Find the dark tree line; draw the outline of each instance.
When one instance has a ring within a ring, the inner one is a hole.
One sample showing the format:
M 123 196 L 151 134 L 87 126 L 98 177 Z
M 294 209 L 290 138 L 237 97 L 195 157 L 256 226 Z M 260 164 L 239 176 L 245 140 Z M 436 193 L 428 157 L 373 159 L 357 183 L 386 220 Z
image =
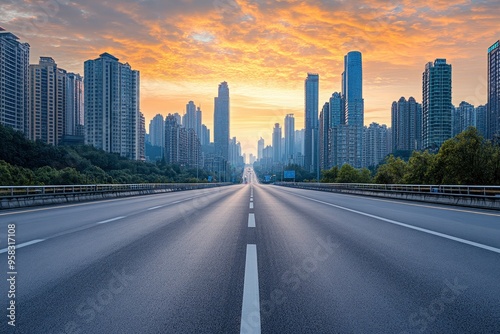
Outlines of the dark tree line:
M 196 169 L 189 169 L 175 165 L 168 165 L 163 162 L 149 163 L 129 160 L 116 154 L 110 154 L 87 145 L 77 146 L 60 146 L 56 147 L 39 142 L 34 142 L 26 139 L 23 134 L 7 127 L 0 125 L 0 185 L 20 185 L 81 184 L 112 183 L 157 183 L 180 182 L 205 182 L 210 174 L 200 169 L 196 178 L 197 173 Z
M 345 165 L 340 168 L 335 167 L 323 173 L 322 182 L 349 183 L 368 183 L 372 182 L 382 184 L 435 184 L 478 185 L 500 185 L 500 147 L 483 138 L 473 126 L 445 142 L 436 154 L 432 154 L 427 151 L 414 151 L 407 161 L 393 155 L 389 155 L 384 162 L 378 166 L 374 176 L 366 169 L 357 170 L 349 165 Z

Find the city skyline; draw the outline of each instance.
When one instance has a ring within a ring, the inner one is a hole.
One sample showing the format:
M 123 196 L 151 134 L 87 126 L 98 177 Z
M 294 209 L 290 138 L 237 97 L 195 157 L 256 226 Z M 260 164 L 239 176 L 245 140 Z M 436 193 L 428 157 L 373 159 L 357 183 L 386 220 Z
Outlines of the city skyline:
M 30 64 L 36 63 L 40 56 L 52 56 L 66 71 L 83 74 L 83 62 L 107 51 L 141 71 L 141 111 L 146 115 L 146 124 L 157 114 L 182 113 L 187 102 L 193 100 L 208 113 L 212 110 L 217 84 L 226 80 L 231 87 L 231 134 L 241 142 L 243 152 L 257 154 L 257 139 L 261 137 L 270 143 L 273 125 L 277 122 L 281 123 L 286 114 L 293 113 L 299 126 L 304 123 L 303 78 L 307 72 L 318 72 L 320 77 L 319 105 L 323 104 L 340 85 L 343 56 L 354 49 L 363 53 L 364 73 L 365 125 L 375 122 L 390 125 L 391 103 L 403 96 L 413 96 L 421 103 L 421 78 L 423 65 L 437 58 L 446 58 L 453 67 L 453 105 L 458 106 L 462 100 L 478 106 L 487 101 L 487 48 L 498 39 L 497 26 L 499 10 L 494 2 L 471 3 L 467 2 L 427 4 L 404 2 L 399 6 L 372 2 L 337 2 L 317 1 L 305 3 L 286 1 L 275 3 L 229 1 L 169 3 L 134 4 L 133 8 L 122 3 L 104 3 L 66 4 L 52 2 L 45 6 L 24 2 L 1 4 L 3 15 L 0 25 L 31 45 Z M 213 129 L 211 117 L 205 117 L 208 128 Z

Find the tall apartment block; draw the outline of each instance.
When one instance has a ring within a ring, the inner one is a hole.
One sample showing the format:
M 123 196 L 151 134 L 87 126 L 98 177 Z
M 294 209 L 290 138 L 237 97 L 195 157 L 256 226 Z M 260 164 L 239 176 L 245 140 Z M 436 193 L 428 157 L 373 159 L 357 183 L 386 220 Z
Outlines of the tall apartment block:
M 422 106 L 411 96 L 407 101 L 403 96 L 397 102 L 393 101 L 391 109 L 391 113 L 392 145 L 393 143 L 392 151 L 409 151 L 420 150 L 422 147 Z
M 389 152 L 390 148 L 390 131 L 386 125 L 382 125 L 375 123 L 371 123 L 369 127 L 364 127 L 364 149 L 363 166 L 368 167 L 374 167 L 383 161 Z
M 284 149 L 284 163 L 287 165 L 294 162 L 295 150 L 294 151 L 295 143 L 295 119 L 293 114 L 287 114 L 284 120 L 284 138 L 285 142 Z
M 164 147 L 165 141 L 165 130 L 164 119 L 162 115 L 161 114 L 157 114 L 150 122 L 149 127 L 150 141 L 151 145 L 160 147 Z
M 229 90 L 227 82 L 222 82 L 218 88 L 218 96 L 214 100 L 214 146 L 216 155 L 223 157 L 227 162 L 229 158 L 230 120 L 230 103 Z
M 29 66 L 29 76 L 30 80 L 29 89 L 29 127 L 28 138 L 35 141 L 41 141 L 48 144 L 58 145 L 63 138 L 66 120 L 67 80 L 66 71 L 58 67 L 53 58 L 49 57 L 40 57 L 39 64 L 34 64 Z
M 317 170 L 319 162 L 319 149 L 318 140 L 319 142 L 318 123 L 319 83 L 319 75 L 315 74 L 309 73 L 305 81 L 305 113 L 304 156 L 304 162 L 306 170 L 308 170 L 312 172 Z
M 423 96 L 422 101 L 423 123 L 423 149 L 438 150 L 444 141 L 452 137 L 452 69 L 451 65 L 446 63 L 446 59 L 436 59 L 434 63 L 430 62 L 426 65 L 423 74 Z
M 29 72 L 29 57 L 30 45 L 27 43 L 21 43 L 16 35 L 6 31 L 0 27 L 0 124 L 7 126 L 27 134 L 29 122 L 29 94 L 28 90 Z
M 273 129 L 272 137 L 273 157 L 273 162 L 276 163 L 280 163 L 282 160 L 281 139 L 282 141 L 282 130 L 279 123 L 275 123 L 275 125 Z
M 135 160 L 141 159 L 138 144 L 140 136 L 138 122 L 140 122 L 139 105 L 140 96 L 139 71 L 133 70 L 128 63 L 120 63 L 119 59 L 108 53 L 102 53 L 99 58 L 92 60 L 87 60 L 84 65 L 86 142 L 91 145 L 107 152 L 117 153 L 124 157 Z
M 500 40 L 494 43 L 493 45 L 488 48 L 488 92 L 487 115 L 488 113 L 487 122 L 487 137 L 496 141 L 500 141 Z
M 84 138 L 85 134 L 84 129 L 84 92 L 83 77 L 78 74 L 72 73 L 67 73 L 66 78 L 66 101 L 64 137 L 73 136 Z
M 354 142 L 352 147 L 353 153 L 349 155 L 354 159 L 349 161 L 349 164 L 357 168 L 362 167 L 363 138 L 364 120 L 363 78 L 362 63 L 362 54 L 358 51 L 350 51 L 344 58 L 344 72 L 342 76 L 342 82 L 343 96 L 345 100 L 345 116 L 346 124 L 351 127 L 355 127 L 356 135 L 356 141 Z

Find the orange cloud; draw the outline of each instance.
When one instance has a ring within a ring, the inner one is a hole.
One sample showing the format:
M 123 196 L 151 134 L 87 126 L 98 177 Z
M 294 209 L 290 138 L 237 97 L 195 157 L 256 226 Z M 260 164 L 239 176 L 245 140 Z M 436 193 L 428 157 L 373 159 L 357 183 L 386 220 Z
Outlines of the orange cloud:
M 453 103 L 468 99 L 475 104 L 485 103 L 484 80 L 486 73 L 486 48 L 498 39 L 499 7 L 495 1 L 478 2 L 437 0 L 433 2 L 404 0 L 396 4 L 383 0 L 350 1 L 334 0 L 289 1 L 197 0 L 170 2 L 158 0 L 139 2 L 131 0 L 106 2 L 90 0 L 85 2 L 60 4 L 49 10 L 34 2 L 22 1 L 3 6 L 2 25 L 31 44 L 32 63 L 41 55 L 52 56 L 62 68 L 82 73 L 84 61 L 107 51 L 141 71 L 141 107 L 148 121 L 157 113 L 184 112 L 185 105 L 190 99 L 202 105 L 205 123 L 212 129 L 213 103 L 218 83 L 225 80 L 229 82 L 232 109 L 231 134 L 242 142 L 244 151 L 256 153 L 256 142 L 260 136 L 270 139 L 274 122 L 283 123 L 284 116 L 290 112 L 295 113 L 297 129 L 303 126 L 303 84 L 307 71 L 320 73 L 320 108 L 333 92 L 340 90 L 340 75 L 343 70 L 343 57 L 348 51 L 356 49 L 363 53 L 364 71 L 365 125 L 374 121 L 390 124 L 390 108 L 392 101 L 411 95 L 421 101 L 421 74 L 426 63 L 437 58 L 447 58 L 453 67 Z

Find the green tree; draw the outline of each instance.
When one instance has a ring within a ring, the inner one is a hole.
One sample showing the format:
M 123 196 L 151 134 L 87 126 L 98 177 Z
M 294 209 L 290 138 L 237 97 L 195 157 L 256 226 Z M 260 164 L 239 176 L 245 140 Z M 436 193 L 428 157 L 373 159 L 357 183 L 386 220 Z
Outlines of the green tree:
M 494 157 L 496 148 L 490 143 L 484 140 L 479 134 L 476 128 L 470 127 L 455 137 L 444 142 L 436 156 L 436 163 L 433 171 L 433 175 L 437 182 L 444 184 L 463 184 L 472 185 L 479 184 L 481 185 L 494 183 L 495 166 L 492 157 Z
M 399 158 L 395 158 L 394 156 L 390 155 L 386 160 L 384 164 L 380 165 L 375 176 L 375 182 L 381 184 L 395 184 L 402 183 L 405 173 L 406 173 L 407 165 L 403 159 Z
M 373 183 L 371 171 L 367 168 L 363 168 L 358 171 L 359 175 L 357 183 Z
M 436 155 L 431 154 L 427 151 L 423 152 L 415 151 L 412 155 L 408 162 L 405 175 L 404 174 L 403 182 L 407 184 L 432 184 L 436 183 L 433 174 L 434 166 L 436 162 Z
M 324 183 L 332 183 L 336 182 L 338 176 L 339 170 L 340 169 L 336 166 L 335 166 L 331 168 L 332 169 L 322 171 L 322 177 L 321 182 Z
M 359 175 L 357 170 L 355 168 L 348 164 L 344 164 L 340 169 L 338 173 L 337 182 L 338 183 L 357 183 L 359 179 Z

